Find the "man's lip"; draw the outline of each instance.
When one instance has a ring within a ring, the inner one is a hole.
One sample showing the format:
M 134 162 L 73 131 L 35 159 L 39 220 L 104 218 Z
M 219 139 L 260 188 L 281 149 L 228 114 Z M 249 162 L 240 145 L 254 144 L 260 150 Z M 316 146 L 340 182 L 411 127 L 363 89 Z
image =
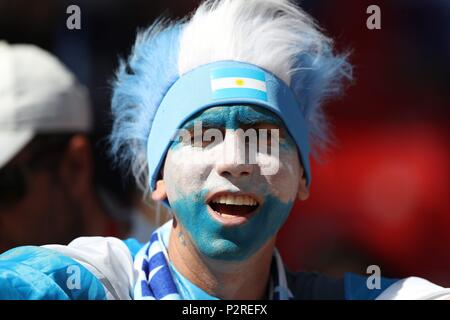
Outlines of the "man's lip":
M 259 207 L 262 203 L 262 199 L 254 194 L 253 193 L 237 192 L 223 191 L 219 191 L 221 192 L 215 192 L 211 194 L 207 195 L 206 199 L 205 200 L 206 204 L 208 204 L 215 198 L 226 195 L 230 195 L 235 197 L 240 196 L 247 196 L 252 198 L 257 201 Z
M 208 211 L 212 218 L 219 222 L 226 227 L 238 226 L 244 224 L 248 221 L 255 215 L 259 212 L 262 202 L 260 198 L 255 196 L 254 194 L 241 192 L 234 192 L 225 191 L 221 192 L 216 192 L 208 196 L 205 201 L 208 208 Z M 242 215 L 228 215 L 224 216 L 212 209 L 210 202 L 215 198 L 219 197 L 224 195 L 241 196 L 247 196 L 251 197 L 258 202 L 258 207 L 253 211 L 249 213 Z

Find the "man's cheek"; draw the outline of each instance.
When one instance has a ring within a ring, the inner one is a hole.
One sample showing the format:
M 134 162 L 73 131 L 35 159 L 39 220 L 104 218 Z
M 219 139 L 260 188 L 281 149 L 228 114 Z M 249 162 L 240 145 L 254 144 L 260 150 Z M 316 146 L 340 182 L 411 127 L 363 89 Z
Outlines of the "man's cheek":
M 277 163 L 279 167 L 276 174 L 269 175 L 265 175 L 266 180 L 269 187 L 270 193 L 275 196 L 281 201 L 285 203 L 290 202 L 295 200 L 300 177 L 300 168 L 298 156 L 295 152 L 282 152 L 278 159 L 272 156 L 272 161 Z
M 259 167 L 259 171 L 261 175 L 268 177 L 273 176 L 278 174 L 280 169 L 280 162 L 279 155 L 273 155 L 262 153 L 258 153 L 256 159 L 257 163 L 256 163 Z
M 173 198 L 177 197 L 176 193 L 180 193 L 183 195 L 187 195 L 196 192 L 202 188 L 204 178 L 208 167 L 201 159 L 201 148 L 182 147 L 175 150 L 170 150 L 165 166 L 164 178 L 168 192 Z

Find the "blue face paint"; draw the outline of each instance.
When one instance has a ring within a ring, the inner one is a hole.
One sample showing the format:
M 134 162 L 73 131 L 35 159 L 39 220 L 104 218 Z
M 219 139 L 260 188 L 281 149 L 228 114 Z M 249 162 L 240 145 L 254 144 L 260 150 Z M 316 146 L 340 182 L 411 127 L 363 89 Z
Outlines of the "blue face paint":
M 189 144 L 184 144 L 179 141 L 174 141 L 167 157 L 164 170 L 164 178 L 170 204 L 179 222 L 189 234 L 196 248 L 204 255 L 214 259 L 239 261 L 246 259 L 255 253 L 270 239 L 275 236 L 287 218 L 291 209 L 297 192 L 299 177 L 299 160 L 296 145 L 285 129 L 280 119 L 274 114 L 262 108 L 250 106 L 225 106 L 211 108 L 197 115 L 186 123 L 182 128 L 189 130 L 193 128 L 196 121 L 202 121 L 202 127 L 232 130 L 263 127 L 269 125 L 280 130 L 280 152 L 277 161 L 281 163 L 280 172 L 271 177 L 262 175 L 257 170 L 249 176 L 241 178 L 227 178 L 217 172 L 217 163 L 221 156 L 206 148 L 196 148 Z M 213 217 L 214 213 L 210 213 L 206 198 L 207 194 L 218 190 L 222 191 L 252 193 L 263 199 L 256 212 L 249 220 L 242 224 L 234 226 L 226 226 Z M 210 162 L 199 164 L 194 164 L 194 158 L 208 158 Z M 180 158 L 184 161 L 176 163 Z
M 232 129 L 236 129 L 264 123 L 282 127 L 282 121 L 273 113 L 260 107 L 248 106 L 242 105 L 244 106 L 228 106 L 216 107 L 208 109 L 195 116 L 182 127 L 187 129 L 193 127 L 196 121 L 202 121 L 204 126 L 209 127 Z
M 211 216 L 204 201 L 207 191 L 200 191 L 202 192 L 181 198 L 170 204 L 175 211 L 178 220 L 181 224 L 186 229 L 197 248 L 202 254 L 210 258 L 215 259 L 231 261 L 241 261 L 246 259 L 255 253 L 271 238 L 275 235 L 284 223 L 288 216 L 293 204 L 292 202 L 284 203 L 273 196 L 268 196 L 264 199 L 264 203 L 247 223 L 234 227 L 225 227 Z

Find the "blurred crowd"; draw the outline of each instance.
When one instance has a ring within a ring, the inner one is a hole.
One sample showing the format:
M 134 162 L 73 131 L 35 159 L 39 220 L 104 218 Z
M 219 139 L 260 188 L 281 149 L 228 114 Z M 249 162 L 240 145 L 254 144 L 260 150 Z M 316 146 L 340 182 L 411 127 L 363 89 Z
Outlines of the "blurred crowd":
M 355 81 L 340 100 L 328 105 L 329 118 L 335 133 L 334 146 L 313 163 L 311 199 L 295 206 L 278 240 L 278 245 L 291 269 L 312 269 L 335 275 L 348 271 L 365 273 L 368 265 L 379 265 L 384 276 L 418 275 L 445 286 L 450 286 L 450 177 L 449 166 L 450 160 L 448 122 L 450 94 L 450 1 L 376 1 L 381 9 L 381 30 L 366 29 L 367 8 L 373 1 L 308 0 L 299 2 L 335 40 L 338 49 L 351 49 L 351 61 L 355 68 Z M 170 217 L 139 191 L 129 174 L 114 167 L 108 154 L 107 136 L 111 129 L 110 102 L 110 83 L 120 58 L 128 55 L 137 30 L 149 25 L 157 16 L 181 17 L 196 7 L 200 1 L 150 1 L 140 0 L 124 1 L 0 0 L 0 253 L 14 246 L 69 242 L 75 237 L 88 235 L 130 237 L 146 242 L 152 230 Z M 66 28 L 67 8 L 72 3 L 81 8 L 81 30 L 70 30 Z

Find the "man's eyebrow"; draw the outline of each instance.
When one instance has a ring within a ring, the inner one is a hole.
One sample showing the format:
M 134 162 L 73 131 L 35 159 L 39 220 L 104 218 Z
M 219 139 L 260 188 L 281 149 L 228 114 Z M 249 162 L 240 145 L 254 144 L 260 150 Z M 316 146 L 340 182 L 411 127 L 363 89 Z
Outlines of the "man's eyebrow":
M 186 123 L 183 125 L 183 129 L 189 130 L 193 129 L 195 125 L 197 122 L 201 122 L 202 129 L 203 128 L 209 128 L 220 127 L 224 127 L 224 123 L 221 121 L 210 121 L 211 119 L 196 118 L 196 119 L 191 120 Z
M 279 126 L 282 124 L 281 120 L 276 117 L 275 115 L 262 113 L 258 112 L 252 112 L 251 115 L 239 117 L 238 121 L 241 125 L 246 126 L 257 125 L 266 124 L 270 124 Z
M 200 115 L 200 116 L 190 120 L 183 125 L 184 130 L 185 129 L 190 129 L 194 127 L 195 123 L 200 122 L 201 120 L 202 126 L 203 127 L 222 127 L 224 126 L 226 121 L 223 116 L 213 113 L 209 113 L 207 112 Z
M 197 121 L 202 121 L 202 128 L 218 128 L 227 127 L 230 123 L 230 121 L 236 124 L 237 123 L 238 127 L 247 127 L 256 125 L 269 124 L 278 126 L 282 126 L 282 122 L 276 115 L 271 113 L 268 111 L 264 112 L 260 112 L 244 110 L 246 111 L 237 113 L 239 114 L 235 114 L 231 117 L 235 117 L 236 122 L 232 120 L 229 113 L 224 111 L 208 112 L 203 113 L 199 116 L 186 122 L 183 126 L 184 129 L 192 129 Z

